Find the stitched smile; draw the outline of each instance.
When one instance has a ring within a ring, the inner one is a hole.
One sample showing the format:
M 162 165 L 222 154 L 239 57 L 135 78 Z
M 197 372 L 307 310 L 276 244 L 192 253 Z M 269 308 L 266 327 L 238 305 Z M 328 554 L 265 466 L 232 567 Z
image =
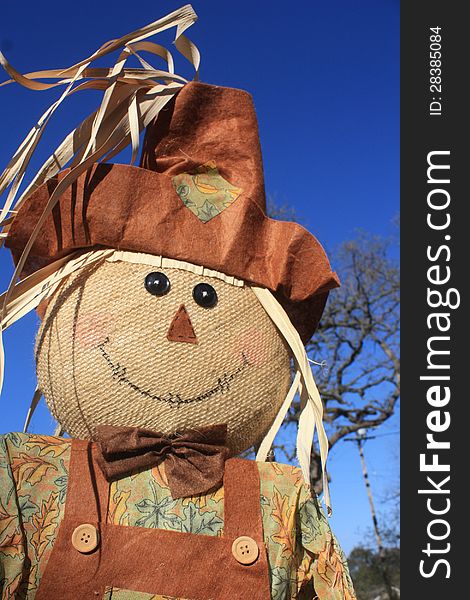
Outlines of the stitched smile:
M 127 368 L 123 366 L 118 362 L 114 362 L 104 347 L 109 343 L 109 336 L 98 346 L 101 354 L 111 370 L 113 378 L 118 382 L 126 385 L 136 392 L 145 397 L 157 401 L 178 406 L 207 400 L 219 392 L 223 393 L 229 391 L 231 384 L 250 363 L 247 357 L 242 352 L 243 363 L 233 371 L 218 378 L 216 384 L 210 389 L 194 397 L 184 398 L 178 393 L 170 392 L 162 396 L 153 394 L 148 390 L 145 390 L 128 379 L 127 374 Z

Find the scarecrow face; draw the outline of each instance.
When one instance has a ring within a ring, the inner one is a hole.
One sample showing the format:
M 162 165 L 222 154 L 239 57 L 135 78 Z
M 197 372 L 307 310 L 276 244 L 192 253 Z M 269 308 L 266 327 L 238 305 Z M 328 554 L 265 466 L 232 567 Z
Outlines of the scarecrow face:
M 216 278 L 201 276 L 185 270 L 122 262 L 107 262 L 86 267 L 72 275 L 51 300 L 37 337 L 36 350 L 38 381 L 54 416 L 72 437 L 91 438 L 97 425 L 139 426 L 168 434 L 185 429 L 227 422 L 229 445 L 233 453 L 239 453 L 260 440 L 271 424 L 287 392 L 290 381 L 290 360 L 286 345 L 249 286 L 237 287 Z

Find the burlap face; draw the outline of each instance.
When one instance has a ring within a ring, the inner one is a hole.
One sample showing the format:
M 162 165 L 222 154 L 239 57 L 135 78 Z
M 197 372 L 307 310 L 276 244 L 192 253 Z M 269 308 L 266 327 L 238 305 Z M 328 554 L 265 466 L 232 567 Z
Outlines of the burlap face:
M 36 352 L 38 381 L 52 414 L 72 437 L 91 439 L 98 425 L 138 426 L 169 434 L 189 428 L 227 423 L 229 446 L 233 454 L 243 451 L 260 440 L 271 424 L 288 390 L 290 379 L 290 359 L 286 344 L 249 286 L 235 287 L 218 279 L 198 275 L 182 269 L 166 268 L 122 262 L 86 266 L 70 276 L 50 302 L 37 337 Z M 168 331 L 181 304 L 185 307 L 197 339 L 197 344 L 167 339 Z M 146 274 L 155 271 L 165 272 L 171 283 L 170 291 L 162 297 L 151 295 L 144 286 Z M 194 301 L 192 293 L 197 283 L 208 283 L 217 291 L 218 301 L 213 308 L 203 308 Z

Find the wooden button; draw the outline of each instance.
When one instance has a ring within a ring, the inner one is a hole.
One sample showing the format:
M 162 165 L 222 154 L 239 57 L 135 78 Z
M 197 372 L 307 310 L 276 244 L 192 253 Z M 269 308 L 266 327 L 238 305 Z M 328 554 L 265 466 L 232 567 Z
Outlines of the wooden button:
M 246 536 L 241 536 L 234 540 L 232 547 L 232 552 L 234 557 L 240 564 L 247 565 L 254 563 L 257 559 L 259 555 L 259 548 L 255 540 L 250 537 Z
M 96 549 L 99 543 L 99 533 L 95 526 L 88 524 L 80 524 L 74 531 L 72 535 L 72 544 L 75 549 L 81 553 L 89 553 Z

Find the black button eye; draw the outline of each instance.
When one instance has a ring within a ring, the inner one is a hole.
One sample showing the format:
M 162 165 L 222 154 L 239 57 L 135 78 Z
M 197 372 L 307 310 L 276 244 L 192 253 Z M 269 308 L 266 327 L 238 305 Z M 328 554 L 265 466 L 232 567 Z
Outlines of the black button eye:
M 157 296 L 162 296 L 168 293 L 170 289 L 170 282 L 168 278 L 164 273 L 158 272 L 151 272 L 146 276 L 145 281 L 145 287 L 150 294 Z
M 205 308 L 210 308 L 214 307 L 217 303 L 218 299 L 216 291 L 212 286 L 206 283 L 199 283 L 194 287 L 193 292 L 193 298 L 198 305 Z

